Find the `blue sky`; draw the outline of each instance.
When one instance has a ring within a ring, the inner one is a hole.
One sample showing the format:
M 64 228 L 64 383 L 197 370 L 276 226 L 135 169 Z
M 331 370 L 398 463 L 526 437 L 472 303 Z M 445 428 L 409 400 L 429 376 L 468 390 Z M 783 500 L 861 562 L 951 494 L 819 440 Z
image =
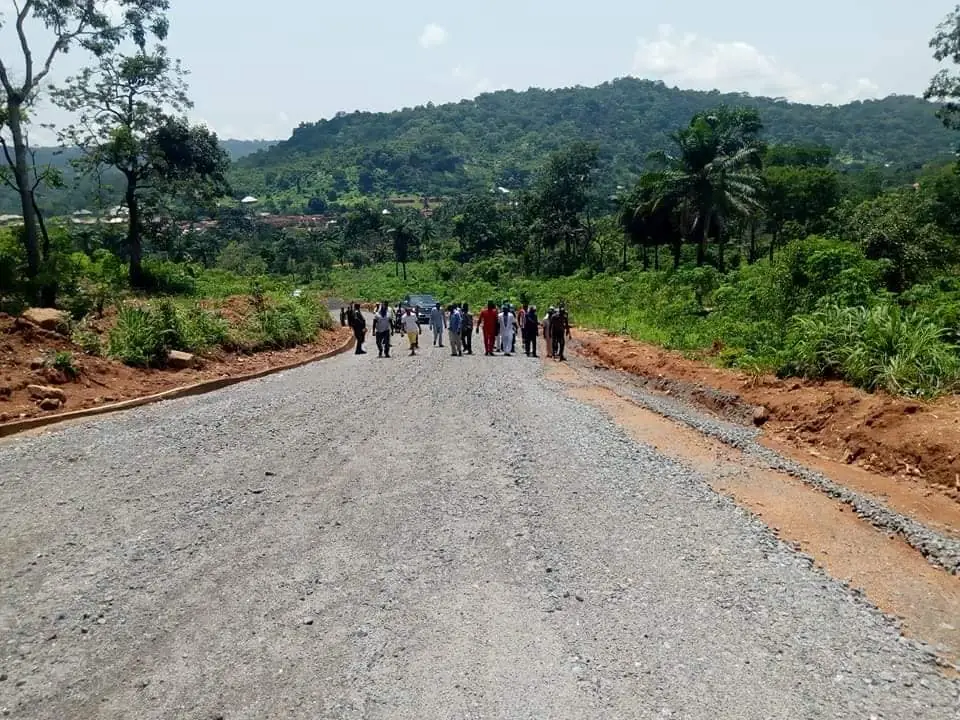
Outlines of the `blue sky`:
M 426 103 L 452 101 L 494 89 L 593 85 L 623 75 L 655 78 L 680 87 L 746 91 L 820 104 L 899 93 L 921 94 L 936 67 L 926 43 L 953 3 L 930 0 L 810 0 L 791 4 L 754 0 L 694 0 L 656 7 L 633 0 L 537 0 L 485 0 L 475 3 L 426 0 L 344 2 L 285 0 L 258 3 L 230 0 L 171 0 L 169 50 L 189 68 L 195 118 L 204 121 L 225 138 L 286 138 L 297 123 L 328 117 L 340 110 L 385 110 Z M 65 76 L 85 59 L 74 53 L 58 60 L 57 76 Z M 9 27 L 0 34 L 2 57 L 10 55 Z M 63 115 L 45 108 L 41 120 L 64 121 Z

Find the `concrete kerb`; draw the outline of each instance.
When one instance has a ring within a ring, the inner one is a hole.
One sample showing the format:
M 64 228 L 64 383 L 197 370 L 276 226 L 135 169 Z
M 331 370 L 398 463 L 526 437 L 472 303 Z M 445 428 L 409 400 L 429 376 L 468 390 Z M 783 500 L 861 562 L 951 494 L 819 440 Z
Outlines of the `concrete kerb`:
M 110 404 L 67 412 L 29 418 L 0 424 L 0 438 L 11 436 L 28 430 L 78 419 L 125 410 L 162 401 L 203 394 L 232 385 L 300 367 L 344 353 L 354 347 L 355 339 L 352 335 L 342 344 L 334 349 L 303 360 L 246 374 L 212 379 L 185 386 L 175 388 L 151 395 Z

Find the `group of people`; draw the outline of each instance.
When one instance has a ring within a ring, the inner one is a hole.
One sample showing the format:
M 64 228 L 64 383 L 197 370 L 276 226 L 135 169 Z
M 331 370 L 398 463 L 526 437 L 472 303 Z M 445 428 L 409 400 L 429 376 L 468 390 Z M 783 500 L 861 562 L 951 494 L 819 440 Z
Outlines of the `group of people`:
M 566 341 L 570 336 L 569 316 L 563 303 L 556 307 L 551 306 L 541 321 L 536 306 L 525 303 L 518 309 L 506 302 L 498 309 L 495 302 L 489 301 L 486 307 L 475 318 L 467 303 L 449 305 L 445 311 L 439 303 L 431 310 L 428 324 L 433 336 L 433 346 L 443 348 L 446 335 L 452 356 L 472 355 L 472 336 L 483 334 L 484 354 L 490 357 L 499 352 L 506 356 L 515 354 L 518 334 L 527 357 L 538 357 L 538 340 L 542 335 L 549 357 L 563 361 Z M 411 355 L 416 355 L 422 330 L 418 318 L 420 308 L 392 308 L 385 300 L 377 307 L 372 324 L 379 357 L 390 357 L 391 337 L 394 333 L 406 333 Z M 356 341 L 356 354 L 366 354 L 362 347 L 366 338 L 367 323 L 358 303 L 341 309 L 341 324 L 352 328 Z

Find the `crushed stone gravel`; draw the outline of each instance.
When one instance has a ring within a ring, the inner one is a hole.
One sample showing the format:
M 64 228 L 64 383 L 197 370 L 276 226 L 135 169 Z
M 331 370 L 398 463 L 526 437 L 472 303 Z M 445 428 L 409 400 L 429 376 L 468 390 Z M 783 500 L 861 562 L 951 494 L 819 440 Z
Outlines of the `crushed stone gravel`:
M 617 392 L 640 405 L 663 416 L 680 422 L 704 434 L 746 453 L 771 469 L 786 473 L 799 479 L 850 506 L 858 516 L 881 529 L 899 534 L 906 542 L 919 551 L 930 561 L 955 575 L 960 575 L 960 540 L 948 536 L 894 510 L 868 496 L 840 485 L 823 474 L 785 457 L 758 442 L 759 433 L 757 429 L 740 425 L 707 415 L 686 403 L 667 396 L 650 393 L 634 385 L 625 373 L 589 367 L 581 363 L 578 368 L 597 384 Z
M 893 622 L 775 538 L 761 522 L 716 493 L 691 469 L 633 441 L 598 410 L 568 398 L 527 358 L 449 357 L 448 350 L 425 347 L 419 357 L 342 356 L 198 397 L 168 402 L 0 443 L 0 663 L 0 709 L 23 718 L 500 718 L 682 718 L 687 719 L 908 718 L 955 720 L 960 710 L 960 683 L 939 673 L 931 652 L 901 638 Z

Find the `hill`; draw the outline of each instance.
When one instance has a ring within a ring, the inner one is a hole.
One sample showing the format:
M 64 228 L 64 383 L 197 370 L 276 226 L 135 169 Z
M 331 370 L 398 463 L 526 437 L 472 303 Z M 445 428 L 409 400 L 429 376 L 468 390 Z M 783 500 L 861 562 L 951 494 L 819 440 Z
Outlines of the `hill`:
M 66 214 L 92 204 L 98 192 L 98 183 L 93 179 L 76 177 L 70 162 L 79 156 L 77 148 L 39 147 L 35 149 L 38 166 L 52 166 L 64 173 L 65 187 L 55 190 L 47 190 L 42 196 L 46 212 L 53 215 Z M 255 152 L 271 147 L 278 141 L 225 139 L 219 142 L 234 162 Z M 104 204 L 113 205 L 118 203 L 121 194 L 119 189 L 121 178 L 117 172 L 105 172 L 101 182 L 101 190 Z M 11 189 L 5 186 L 0 186 L 0 214 L 20 214 L 19 198 Z
M 548 153 L 577 138 L 600 143 L 608 183 L 629 183 L 649 151 L 668 146 L 670 132 L 688 122 L 693 113 L 722 104 L 750 106 L 759 110 L 766 128 L 765 138 L 772 141 L 822 143 L 834 149 L 841 161 L 916 166 L 951 153 L 956 139 L 935 118 L 933 105 L 913 96 L 897 96 L 836 106 L 815 106 L 741 94 L 680 90 L 652 81 L 624 77 L 598 86 L 551 90 L 503 91 L 485 94 L 473 100 L 436 106 L 432 104 L 385 113 L 355 112 L 298 126 L 288 140 L 243 158 L 234 169 L 232 180 L 238 192 L 298 200 L 314 196 L 329 199 L 350 191 L 381 194 L 414 193 L 442 194 L 484 185 L 521 186 Z

